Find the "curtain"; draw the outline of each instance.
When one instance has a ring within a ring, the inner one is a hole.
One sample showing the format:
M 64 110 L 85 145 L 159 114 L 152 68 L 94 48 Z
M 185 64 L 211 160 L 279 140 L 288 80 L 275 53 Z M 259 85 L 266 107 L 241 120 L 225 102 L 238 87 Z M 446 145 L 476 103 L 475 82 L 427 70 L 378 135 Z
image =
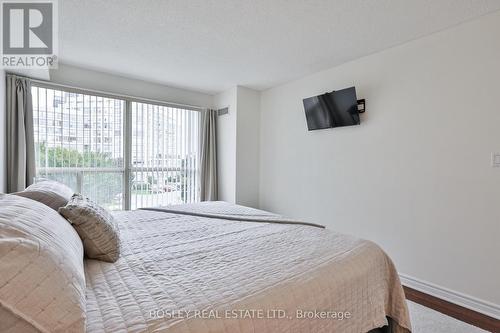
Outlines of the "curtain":
M 23 190 L 32 183 L 35 176 L 35 159 L 34 142 L 33 115 L 31 93 L 31 83 L 29 79 L 12 75 L 7 75 L 6 103 L 7 123 L 7 192 L 10 193 Z
M 201 122 L 200 159 L 200 201 L 214 201 L 218 199 L 217 159 L 216 134 L 217 128 L 216 124 L 217 120 L 217 111 L 209 109 L 202 111 Z

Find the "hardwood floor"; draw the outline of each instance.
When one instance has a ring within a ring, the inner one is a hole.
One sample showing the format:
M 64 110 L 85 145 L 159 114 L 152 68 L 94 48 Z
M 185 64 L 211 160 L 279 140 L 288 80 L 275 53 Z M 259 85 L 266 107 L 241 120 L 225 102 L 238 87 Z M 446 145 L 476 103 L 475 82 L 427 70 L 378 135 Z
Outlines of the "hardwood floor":
M 407 299 L 425 306 L 462 321 L 494 333 L 500 333 L 500 320 L 496 319 L 474 311 L 438 298 L 405 286 L 403 286 L 405 293 Z

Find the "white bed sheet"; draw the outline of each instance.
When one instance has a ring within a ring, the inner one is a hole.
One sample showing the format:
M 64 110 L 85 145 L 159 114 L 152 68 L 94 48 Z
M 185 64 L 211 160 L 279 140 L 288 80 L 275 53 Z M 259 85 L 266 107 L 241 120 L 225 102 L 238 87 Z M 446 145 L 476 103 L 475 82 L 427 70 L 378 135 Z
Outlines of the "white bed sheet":
M 391 260 L 376 244 L 316 227 L 293 224 L 249 222 L 153 211 L 116 212 L 122 239 L 122 256 L 115 264 L 92 260 L 85 260 L 87 288 L 87 332 L 161 332 L 178 333 L 225 332 L 229 333 L 246 332 L 365 332 L 387 324 L 386 315 L 396 322 L 395 332 L 410 332 L 410 322 L 402 288 Z M 213 215 L 222 209 L 224 214 L 261 215 L 260 211 L 249 211 L 239 206 L 216 203 L 212 208 L 205 206 Z M 325 313 L 331 318 L 319 319 L 302 319 L 297 317 L 298 311 L 317 311 L 308 314 Z M 284 314 L 285 318 L 270 318 Z M 194 206 L 183 210 L 197 210 Z

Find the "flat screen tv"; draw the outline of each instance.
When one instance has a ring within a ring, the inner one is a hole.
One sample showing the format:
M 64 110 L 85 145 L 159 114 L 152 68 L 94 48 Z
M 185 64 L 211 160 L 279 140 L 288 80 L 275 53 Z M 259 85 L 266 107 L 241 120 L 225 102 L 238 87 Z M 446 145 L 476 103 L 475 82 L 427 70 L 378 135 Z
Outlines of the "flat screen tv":
M 355 87 L 348 88 L 304 99 L 303 101 L 307 122 L 308 130 L 314 130 L 344 126 L 359 125 L 360 121 L 357 104 L 357 99 Z

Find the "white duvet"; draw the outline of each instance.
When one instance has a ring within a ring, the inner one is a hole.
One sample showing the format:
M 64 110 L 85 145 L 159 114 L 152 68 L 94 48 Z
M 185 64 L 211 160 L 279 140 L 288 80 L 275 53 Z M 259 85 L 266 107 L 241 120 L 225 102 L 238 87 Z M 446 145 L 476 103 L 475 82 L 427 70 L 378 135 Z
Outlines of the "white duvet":
M 256 217 L 283 220 L 268 213 L 218 202 L 176 208 L 177 213 L 154 211 L 119 212 L 115 215 L 120 225 L 123 248 L 121 257 L 115 264 L 86 259 L 85 265 L 87 288 L 87 332 L 189 332 L 193 333 L 210 332 L 365 332 L 387 324 L 387 317 L 393 318 L 395 332 L 410 332 L 410 323 L 402 288 L 392 262 L 378 246 L 371 242 L 340 234 L 322 228 L 297 224 L 251 222 L 228 219 L 228 216 Z M 218 213 L 224 215 L 224 219 L 214 218 Z M 188 215 L 191 209 L 197 215 Z M 202 212 L 212 217 L 200 216 Z

